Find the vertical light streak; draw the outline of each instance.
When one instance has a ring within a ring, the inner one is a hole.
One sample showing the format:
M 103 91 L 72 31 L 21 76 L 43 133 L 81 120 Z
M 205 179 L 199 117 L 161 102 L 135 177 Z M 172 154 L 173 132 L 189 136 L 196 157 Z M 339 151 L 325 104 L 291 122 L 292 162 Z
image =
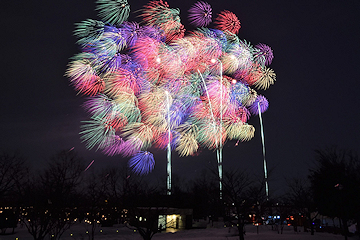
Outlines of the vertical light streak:
M 214 126 L 213 124 L 215 130 L 216 130 L 215 125 L 215 118 L 213 112 L 211 103 L 209 95 L 205 81 L 199 69 L 198 71 L 199 73 L 201 78 L 204 85 L 205 90 L 207 95 L 208 101 L 209 101 L 210 111 L 214 124 Z M 218 148 L 218 143 L 216 140 L 215 144 L 216 142 L 216 148 Z
M 265 147 L 264 134 L 262 118 L 260 106 L 259 101 L 258 104 L 258 109 L 260 122 L 261 128 L 262 147 L 263 156 L 264 172 L 265 184 L 266 196 L 268 200 L 269 195 L 268 182 L 267 169 L 267 165 L 265 155 Z
M 221 146 L 219 149 L 218 141 L 215 142 L 217 150 L 216 151 L 217 160 L 218 164 L 219 180 L 219 187 L 220 195 L 220 199 L 222 199 L 222 150 L 221 127 L 222 121 L 220 121 L 220 145 Z M 207 96 L 209 102 L 210 110 L 211 115 L 214 123 L 214 128 L 216 131 L 215 122 L 215 118 L 213 112 L 211 103 L 209 95 L 205 81 L 200 71 L 198 70 L 199 73 L 203 83 Z M 222 63 L 221 65 L 221 85 L 222 85 Z M 221 101 L 221 110 L 220 108 L 221 115 L 221 119 L 222 117 L 222 98 Z M 222 97 L 222 86 L 219 86 L 221 87 L 221 99 Z
M 222 62 L 218 60 L 218 61 L 220 64 L 220 132 L 219 130 L 220 138 L 220 144 L 218 158 L 218 165 L 219 177 L 220 199 L 222 199 L 222 179 L 223 175 L 222 162 L 222 147 L 223 149 L 222 140 L 222 125 L 223 109 L 223 105 L 222 100 L 223 96 L 222 83 L 223 79 L 222 74 L 223 69 Z
M 168 129 L 168 136 L 167 155 L 167 195 L 171 195 L 171 169 L 171 142 L 170 144 L 171 139 L 171 135 L 170 118 L 170 106 L 169 97 L 169 93 L 170 92 L 166 91 L 167 105 L 167 111 Z

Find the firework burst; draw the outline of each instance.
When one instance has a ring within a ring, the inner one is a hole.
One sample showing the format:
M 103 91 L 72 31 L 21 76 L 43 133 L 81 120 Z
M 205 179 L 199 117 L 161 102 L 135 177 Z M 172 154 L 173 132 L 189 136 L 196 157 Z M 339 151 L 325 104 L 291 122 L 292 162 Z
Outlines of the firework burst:
M 133 169 L 134 172 L 140 174 L 140 175 L 147 174 L 153 170 L 155 163 L 153 156 L 153 154 L 147 151 L 142 151 L 138 153 L 133 157 L 129 160 L 129 167 Z
M 227 10 L 225 10 L 218 14 L 218 15 L 216 19 L 215 20 L 215 24 L 216 24 L 218 29 L 224 31 L 224 32 L 229 31 L 229 32 L 234 34 L 238 34 L 239 30 L 240 30 L 241 26 L 240 22 L 235 14 Z
M 208 25 L 212 22 L 212 10 L 211 5 L 207 3 L 202 1 L 197 1 L 188 11 L 189 13 L 188 18 L 190 23 L 196 27 L 204 27 Z
M 96 10 L 100 11 L 99 12 L 99 17 L 103 19 L 104 22 L 109 24 L 112 25 L 118 26 L 119 25 L 129 17 L 130 10 L 130 6 L 127 1 L 128 0 L 98 0 L 96 1 L 97 5 Z
M 255 60 L 256 61 L 261 64 L 267 66 L 271 64 L 274 56 L 273 57 L 273 52 L 270 46 L 260 43 L 255 46 L 254 58 Z

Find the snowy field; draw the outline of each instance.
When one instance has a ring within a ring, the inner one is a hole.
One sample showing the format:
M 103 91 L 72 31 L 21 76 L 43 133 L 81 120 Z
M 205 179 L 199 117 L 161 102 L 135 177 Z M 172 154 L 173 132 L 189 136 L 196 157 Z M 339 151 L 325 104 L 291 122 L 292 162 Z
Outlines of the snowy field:
M 301 232 L 297 233 L 294 232 L 292 227 L 284 227 L 283 234 L 278 234 L 277 231 L 272 231 L 270 226 L 260 226 L 258 234 L 255 226 L 249 225 L 246 228 L 246 233 L 245 240 L 291 240 L 341 240 L 345 238 L 343 236 L 326 233 L 316 233 L 312 236 L 307 232 L 303 232 L 300 227 Z M 236 240 L 240 238 L 236 234 L 235 228 L 213 227 L 209 227 L 205 229 L 197 229 L 183 230 L 175 232 L 162 232 L 154 235 L 153 240 L 181 239 L 204 240 Z M 117 226 L 102 228 L 99 227 L 96 231 L 95 240 L 140 240 L 142 239 L 138 233 L 131 230 L 122 225 Z M 85 232 L 90 229 L 86 229 L 85 225 L 74 225 L 70 230 L 66 231 L 62 237 L 63 240 L 89 240 L 89 235 Z M 0 235 L 0 240 L 32 240 L 33 238 L 28 234 L 26 229 L 19 226 L 19 227 L 15 229 L 15 234 L 7 235 Z M 357 237 L 349 237 L 349 240 L 359 239 L 358 235 Z M 45 240 L 49 240 L 49 238 L 45 238 Z

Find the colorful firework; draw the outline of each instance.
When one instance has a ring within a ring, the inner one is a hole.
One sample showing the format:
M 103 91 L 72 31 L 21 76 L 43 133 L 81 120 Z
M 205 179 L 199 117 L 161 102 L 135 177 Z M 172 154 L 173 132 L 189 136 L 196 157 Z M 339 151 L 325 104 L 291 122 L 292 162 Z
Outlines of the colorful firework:
M 130 6 L 127 1 L 128 0 L 97 0 L 97 6 L 96 10 L 100 11 L 99 12 L 99 17 L 101 17 L 105 23 L 112 25 L 118 26 L 119 25 L 128 18 L 130 11 Z
M 240 30 L 241 26 L 240 22 L 235 14 L 230 11 L 226 10 L 225 10 L 220 13 L 219 13 L 217 18 L 215 20 L 215 24 L 216 24 L 218 29 L 224 31 L 224 32 L 229 31 L 229 32 L 234 34 L 238 34 L 239 30 Z
M 148 174 L 154 167 L 155 161 L 152 154 L 148 152 L 149 148 L 167 149 L 169 157 L 173 149 L 180 156 L 193 156 L 202 148 L 216 150 L 218 156 L 222 154 L 222 146 L 229 141 L 248 141 L 254 136 L 255 128 L 247 123 L 251 115 L 257 115 L 267 110 L 268 102 L 266 98 L 258 94 L 254 89 L 265 90 L 275 83 L 276 76 L 273 70 L 268 67 L 273 59 L 273 50 L 262 42 L 254 46 L 237 36 L 241 26 L 239 20 L 235 14 L 227 10 L 221 11 L 215 20 L 215 29 L 207 28 L 212 20 L 212 8 L 207 2 L 197 1 L 188 11 L 189 22 L 198 29 L 187 32 L 180 18 L 180 9 L 172 8 L 164 0 L 153 0 L 143 6 L 139 15 L 143 19 L 140 23 L 127 21 L 130 13 L 130 6 L 126 0 L 96 0 L 97 8 L 101 20 L 88 19 L 77 24 L 74 33 L 82 52 L 74 56 L 70 61 L 65 75 L 69 78 L 70 83 L 79 94 L 89 96 L 83 106 L 90 115 L 90 120 L 82 122 L 81 138 L 89 149 L 95 148 L 110 156 L 118 155 L 131 158 L 128 165 L 138 174 Z
M 254 60 L 263 65 L 267 66 L 271 64 L 274 56 L 273 57 L 273 53 L 272 48 L 265 44 L 260 43 L 255 46 Z
M 143 175 L 143 174 L 147 174 L 153 170 L 155 162 L 153 156 L 153 154 L 147 151 L 142 151 L 138 153 L 133 157 L 129 160 L 129 167 L 136 173 Z
M 76 26 L 75 31 L 74 29 L 74 34 L 78 39 L 79 37 L 78 44 L 83 45 L 96 39 L 100 37 L 103 33 L 105 24 L 101 21 L 90 19 L 86 19 L 88 20 L 83 21 L 80 23 L 75 24 Z
M 202 1 L 197 1 L 188 11 L 189 13 L 188 18 L 190 22 L 190 23 L 196 27 L 204 27 L 208 25 L 212 22 L 212 10 L 211 5 L 207 3 Z
M 262 113 L 266 111 L 268 107 L 268 101 L 264 96 L 260 95 L 258 95 L 255 100 L 249 107 L 249 111 L 254 115 L 255 115 L 259 114 L 259 110 Z

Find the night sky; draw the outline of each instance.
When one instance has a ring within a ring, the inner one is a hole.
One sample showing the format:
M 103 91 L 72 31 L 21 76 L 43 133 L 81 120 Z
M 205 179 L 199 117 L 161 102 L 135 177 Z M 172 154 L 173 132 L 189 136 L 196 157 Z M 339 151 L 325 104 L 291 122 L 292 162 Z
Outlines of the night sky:
M 266 159 L 268 164 L 270 193 L 280 193 L 286 184 L 286 179 L 295 176 L 305 176 L 314 158 L 314 149 L 332 146 L 359 151 L 360 141 L 360 99 L 359 95 L 360 79 L 360 0 L 304 0 L 300 1 L 278 0 L 269 1 L 263 0 L 208 0 L 213 9 L 213 16 L 225 9 L 233 12 L 238 16 L 242 26 L 238 35 L 240 39 L 245 39 L 253 44 L 264 43 L 273 48 L 274 60 L 270 66 L 277 75 L 277 82 L 264 92 L 260 91 L 269 101 L 269 110 L 262 115 L 265 131 Z M 124 164 L 128 160 L 119 156 L 107 157 L 100 152 L 89 151 L 81 141 L 79 133 L 81 121 L 88 120 L 87 114 L 81 106 L 86 98 L 76 94 L 64 75 L 70 57 L 80 52 L 73 33 L 74 24 L 90 18 L 99 19 L 95 10 L 95 1 L 87 0 L 57 1 L 40 0 L 34 1 L 13 0 L 2 4 L 0 11 L 1 19 L 1 69 L 0 73 L 1 125 L 0 150 L 20 152 L 35 168 L 41 167 L 45 160 L 60 150 L 73 148 L 89 163 L 95 159 L 92 169 Z M 259 120 L 258 116 L 252 116 L 248 122 L 256 127 L 255 137 L 249 142 L 242 143 L 235 147 L 235 142 L 228 142 L 224 148 L 224 169 L 240 168 L 258 176 L 263 177 L 263 160 Z M 201 174 L 202 170 L 215 165 L 216 159 L 214 152 L 202 151 L 198 156 L 182 158 L 173 153 L 173 174 L 184 180 L 191 179 Z M 165 178 L 166 170 L 166 151 L 154 151 L 156 163 L 155 170 L 150 175 L 157 178 Z M 195 1 L 183 0 L 168 1 L 171 8 L 180 8 L 182 22 L 188 29 L 187 11 Z M 138 10 L 148 1 L 142 0 L 129 0 L 132 11 L 129 20 L 140 21 L 134 11 Z

